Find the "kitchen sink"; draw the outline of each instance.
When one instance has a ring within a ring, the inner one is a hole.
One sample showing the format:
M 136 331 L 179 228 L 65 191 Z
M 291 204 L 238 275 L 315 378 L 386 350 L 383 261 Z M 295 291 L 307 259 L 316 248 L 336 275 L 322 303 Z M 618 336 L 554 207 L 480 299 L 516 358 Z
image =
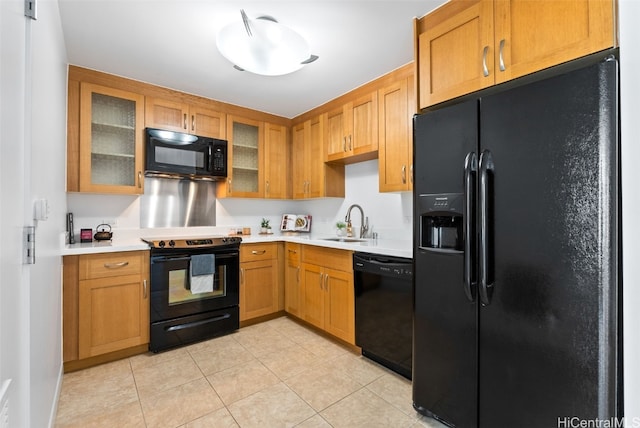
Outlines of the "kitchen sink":
M 337 242 L 364 242 L 367 240 L 365 239 L 356 238 L 350 237 L 333 237 L 329 238 L 322 238 L 322 240 L 332 241 Z

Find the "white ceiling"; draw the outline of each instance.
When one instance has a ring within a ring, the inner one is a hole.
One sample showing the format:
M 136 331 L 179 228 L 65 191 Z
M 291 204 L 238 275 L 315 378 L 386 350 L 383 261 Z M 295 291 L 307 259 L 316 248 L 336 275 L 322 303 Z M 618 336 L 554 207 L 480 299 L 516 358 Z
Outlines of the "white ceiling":
M 61 16 L 69 63 L 98 70 L 290 118 L 305 112 L 413 60 L 413 18 L 422 16 L 442 4 L 446 0 L 255 0 L 251 1 L 185 0 L 59 0 Z M 217 32 L 228 23 L 241 20 L 241 7 L 251 19 L 267 14 L 303 35 L 309 43 L 312 53 L 320 57 L 317 61 L 292 74 L 276 77 L 266 77 L 238 71 L 217 51 L 215 40 Z

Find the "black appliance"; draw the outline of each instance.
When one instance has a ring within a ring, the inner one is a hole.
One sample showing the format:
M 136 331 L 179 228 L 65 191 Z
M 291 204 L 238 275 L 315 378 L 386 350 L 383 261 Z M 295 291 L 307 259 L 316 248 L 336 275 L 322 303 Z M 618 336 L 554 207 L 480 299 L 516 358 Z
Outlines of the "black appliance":
M 596 62 L 573 64 L 520 86 L 432 110 L 414 118 L 414 249 L 415 275 L 413 385 L 413 399 L 416 410 L 454 427 L 550 427 L 573 421 L 609 420 L 622 417 L 621 359 L 622 351 L 619 197 L 618 62 L 611 56 Z
M 355 300 L 356 345 L 362 348 L 363 355 L 391 369 L 411 380 L 412 334 L 412 307 L 413 301 L 412 280 L 413 264 L 411 259 L 356 252 L 353 256 Z
M 152 128 L 146 128 L 146 164 L 145 175 L 174 178 L 186 177 L 191 179 L 214 180 L 221 180 L 227 177 L 227 141 L 206 137 L 201 137 L 190 134 L 175 132 Z
M 150 257 L 151 296 L 150 301 L 150 350 L 155 352 L 229 333 L 239 328 L 239 248 L 241 237 L 208 237 L 206 238 L 192 238 L 142 239 L 151 246 Z

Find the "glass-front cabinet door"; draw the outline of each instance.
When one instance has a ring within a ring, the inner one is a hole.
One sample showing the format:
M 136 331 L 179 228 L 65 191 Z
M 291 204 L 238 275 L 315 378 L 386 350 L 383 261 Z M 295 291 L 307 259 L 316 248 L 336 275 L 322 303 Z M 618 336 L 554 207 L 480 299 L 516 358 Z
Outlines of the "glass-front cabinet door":
M 264 122 L 228 115 L 227 131 L 229 149 L 228 154 L 228 162 L 230 166 L 226 183 L 218 185 L 218 197 L 250 197 L 259 198 L 264 197 L 264 173 L 263 169 L 264 161 Z
M 144 104 L 144 96 L 137 94 L 83 82 L 80 87 L 80 137 L 79 154 L 80 192 L 139 194 L 143 194 Z

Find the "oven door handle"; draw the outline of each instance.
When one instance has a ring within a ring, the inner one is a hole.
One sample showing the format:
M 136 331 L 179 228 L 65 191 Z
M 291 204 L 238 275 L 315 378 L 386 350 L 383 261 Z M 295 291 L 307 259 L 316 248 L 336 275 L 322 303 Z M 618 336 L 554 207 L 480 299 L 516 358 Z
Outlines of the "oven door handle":
M 222 315 L 193 322 L 167 327 L 166 326 L 165 331 L 169 332 L 173 331 L 177 331 L 202 325 L 226 319 L 230 317 L 230 314 L 226 313 Z
M 190 261 L 192 257 L 188 256 L 181 256 L 177 257 L 167 256 L 153 256 L 152 259 L 153 262 L 177 261 Z

